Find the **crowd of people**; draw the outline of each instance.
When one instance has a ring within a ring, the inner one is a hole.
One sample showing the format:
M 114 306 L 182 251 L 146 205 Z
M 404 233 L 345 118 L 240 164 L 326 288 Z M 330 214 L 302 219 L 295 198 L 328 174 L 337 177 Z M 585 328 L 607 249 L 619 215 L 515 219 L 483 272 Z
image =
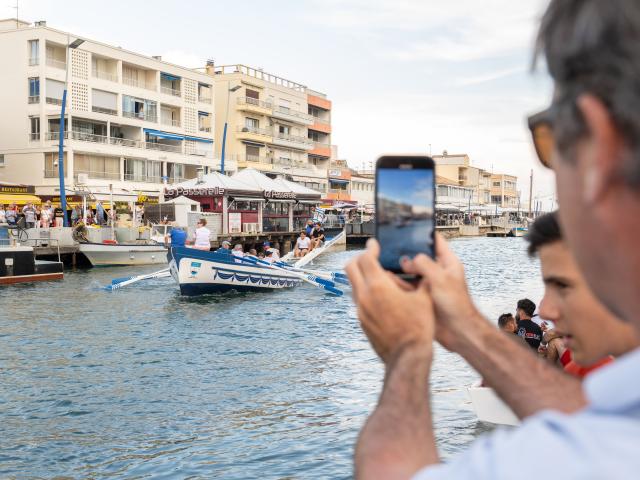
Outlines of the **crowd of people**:
M 64 210 L 58 205 L 54 205 L 51 201 L 47 201 L 40 205 L 36 205 L 33 203 L 27 203 L 21 207 L 14 203 L 5 206 L 0 204 L 0 224 L 5 223 L 10 226 L 15 226 L 19 225 L 25 228 L 41 228 L 62 227 L 64 224 Z M 114 217 L 115 213 L 112 209 L 105 209 L 101 201 L 97 201 L 94 208 L 88 207 L 85 214 L 81 205 L 76 205 L 67 211 L 67 217 L 70 221 L 70 225 L 74 226 L 82 222 L 87 225 L 97 225 L 101 226 L 109 224 Z M 142 207 L 138 207 L 136 213 L 141 210 Z
M 540 477 L 540 458 L 545 471 L 566 479 L 598 478 L 615 479 L 637 478 L 640 467 L 640 384 L 636 378 L 640 365 L 640 252 L 638 248 L 640 207 L 640 150 L 636 144 L 640 134 L 640 91 L 637 86 L 640 71 L 640 3 L 634 0 L 551 0 L 541 24 L 536 46 L 555 84 L 551 107 L 527 119 L 539 161 L 555 173 L 559 210 L 554 216 L 539 218 L 529 230 L 530 252 L 540 257 L 545 292 L 537 315 L 549 322 L 542 327 L 528 301 L 518 302 L 515 315 L 503 315 L 499 321 L 506 335 L 485 319 L 474 304 L 466 284 L 464 267 L 441 236 L 436 237 L 436 260 L 423 255 L 401 261 L 404 273 L 421 276 L 418 284 L 409 284 L 383 270 L 379 263 L 379 244 L 371 240 L 366 251 L 347 266 L 360 323 L 372 346 L 385 365 L 383 392 L 359 435 L 355 450 L 355 478 L 472 479 L 532 479 Z M 441 463 L 435 438 L 430 397 L 433 342 L 437 340 L 445 348 L 462 356 L 523 422 L 517 429 L 496 431 L 476 439 L 469 449 L 446 463 Z M 534 449 L 537 460 L 530 465 L 519 453 Z

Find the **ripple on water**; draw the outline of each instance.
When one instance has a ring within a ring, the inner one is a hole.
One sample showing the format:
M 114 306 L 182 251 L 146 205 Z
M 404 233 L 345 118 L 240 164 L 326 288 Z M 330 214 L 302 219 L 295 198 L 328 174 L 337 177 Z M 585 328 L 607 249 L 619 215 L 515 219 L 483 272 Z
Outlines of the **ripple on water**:
M 113 278 L 155 270 L 116 268 L 68 272 L 64 281 L 0 289 L 0 301 L 8 315 L 0 316 L 0 477 L 102 477 L 347 478 L 351 476 L 353 443 L 368 412 L 375 406 L 384 371 L 361 332 L 350 296 L 330 297 L 311 287 L 269 293 L 214 295 L 193 298 L 181 297 L 171 279 L 160 279 L 137 287 L 110 292 L 101 288 Z M 535 261 L 526 257 L 521 239 L 464 239 L 450 243 L 464 261 L 471 289 L 481 310 L 492 319 L 512 309 L 517 298 L 529 296 L 537 302 L 542 292 Z M 433 403 L 438 443 L 445 459 L 458 453 L 488 427 L 477 424 L 464 388 L 478 377 L 458 356 L 437 348 L 433 376 Z M 321 257 L 316 265 L 336 270 L 357 252 L 350 250 Z

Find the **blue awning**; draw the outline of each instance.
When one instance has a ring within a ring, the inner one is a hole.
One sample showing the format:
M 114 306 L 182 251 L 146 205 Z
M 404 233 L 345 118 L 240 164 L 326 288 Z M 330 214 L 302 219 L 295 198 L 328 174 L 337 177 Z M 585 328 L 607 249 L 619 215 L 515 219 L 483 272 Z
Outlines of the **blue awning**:
M 208 116 L 211 114 L 208 112 L 198 111 L 198 115 L 203 116 Z
M 166 73 L 162 72 L 161 75 L 161 79 L 167 80 L 170 81 L 179 81 L 180 79 L 180 77 Z
M 204 138 L 188 136 L 184 136 L 184 139 L 187 140 L 200 142 L 207 143 L 213 143 L 213 140 Z
M 329 178 L 329 181 L 336 184 L 348 184 L 350 183 L 349 180 L 339 179 Z
M 179 140 L 180 141 L 184 140 L 184 136 L 167 132 L 157 131 L 159 130 L 147 129 L 145 127 L 144 132 L 152 136 L 159 138 L 175 140 Z
M 145 128 L 143 133 L 159 138 L 175 140 L 179 140 L 180 141 L 185 140 L 202 142 L 207 143 L 213 143 L 212 139 L 201 138 L 199 137 L 187 136 L 166 132 L 150 129 Z
M 242 143 L 250 146 L 263 147 L 267 146 L 263 143 L 255 142 L 251 141 L 243 140 Z

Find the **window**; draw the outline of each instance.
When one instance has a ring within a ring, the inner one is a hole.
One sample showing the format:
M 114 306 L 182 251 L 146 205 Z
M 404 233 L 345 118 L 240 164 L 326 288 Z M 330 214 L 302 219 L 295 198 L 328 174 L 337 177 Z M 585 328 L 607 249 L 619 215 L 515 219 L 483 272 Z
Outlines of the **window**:
M 125 158 L 125 180 L 156 183 L 160 183 L 161 179 L 162 163 L 158 161 Z
M 92 110 L 93 112 L 109 114 L 110 115 L 118 115 L 117 108 L 117 94 L 110 92 L 94 89 L 92 91 Z
M 285 125 L 279 125 L 279 133 L 282 134 L 286 135 L 290 135 L 290 127 Z
M 246 89 L 246 94 L 245 92 L 246 98 L 246 102 L 250 104 L 257 105 L 259 105 L 259 92 L 254 90 Z
M 46 103 L 57 105 L 62 105 L 62 101 L 64 93 L 65 88 L 65 84 L 64 82 L 51 79 L 47 78 L 45 87 L 46 89 Z
M 493 186 L 495 187 L 499 187 L 501 186 L 501 182 L 499 181 L 495 182 L 493 182 Z
M 30 140 L 39 140 L 40 136 L 40 118 L 35 116 L 29 118 L 30 124 Z
M 291 103 L 289 100 L 280 98 L 279 101 L 279 110 L 282 112 L 288 113 L 290 111 L 290 107 Z
M 199 131 L 202 132 L 211 132 L 211 127 L 210 114 L 207 112 L 198 111 L 198 121 Z
M 246 119 L 245 117 L 245 127 L 251 130 L 258 129 L 259 127 L 259 120 L 254 118 L 247 117 Z
M 169 183 L 177 183 L 185 179 L 185 169 L 183 164 L 167 163 L 167 174 Z
M 39 65 L 39 40 L 28 40 L 29 56 L 29 65 L 34 66 Z
M 212 98 L 211 91 L 211 85 L 200 83 L 198 85 L 198 99 L 200 102 L 207 103 L 211 103 Z
M 259 204 L 258 202 L 240 201 L 233 201 L 229 206 L 229 210 L 253 211 L 257 212 L 259 208 L 258 209 Z
M 75 154 L 74 157 L 74 174 L 88 174 L 90 178 L 99 179 L 105 179 L 120 180 L 120 157 L 112 157 L 95 155 Z
M 502 196 L 491 195 L 491 203 L 501 204 L 502 200 Z
M 28 79 L 29 91 L 29 103 L 39 103 L 40 87 L 40 81 L 39 77 L 33 77 Z
M 137 118 L 153 122 L 157 122 L 157 103 L 154 101 L 123 95 L 123 116 L 131 118 Z
M 45 169 L 45 178 L 59 178 L 58 152 L 54 153 L 45 153 L 45 159 L 44 163 Z M 64 167 L 65 176 L 68 175 L 68 168 L 67 155 L 65 152 L 64 157 L 64 162 L 63 169 Z
M 256 146 L 251 146 L 247 145 L 246 148 L 246 160 L 249 161 L 259 161 L 260 152 L 260 148 Z
M 5 158 L 4 154 L 0 154 L 0 167 L 4 167 L 5 165 Z

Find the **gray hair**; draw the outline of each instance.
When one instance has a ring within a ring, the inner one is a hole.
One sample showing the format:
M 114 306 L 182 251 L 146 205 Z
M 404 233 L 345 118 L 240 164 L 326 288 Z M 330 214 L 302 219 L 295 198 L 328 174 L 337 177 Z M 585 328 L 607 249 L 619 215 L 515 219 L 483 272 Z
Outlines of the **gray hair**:
M 586 127 L 575 102 L 577 95 L 587 92 L 599 98 L 608 109 L 612 119 L 624 138 L 629 151 L 621 175 L 630 186 L 640 189 L 640 90 L 638 83 L 640 76 L 640 2 L 632 0 L 552 0 L 543 18 L 537 40 L 537 55 L 543 53 L 550 73 L 555 82 L 558 108 L 554 125 L 554 131 L 560 151 L 568 151 L 578 138 L 586 133 Z M 572 102 L 562 102 L 563 98 Z

